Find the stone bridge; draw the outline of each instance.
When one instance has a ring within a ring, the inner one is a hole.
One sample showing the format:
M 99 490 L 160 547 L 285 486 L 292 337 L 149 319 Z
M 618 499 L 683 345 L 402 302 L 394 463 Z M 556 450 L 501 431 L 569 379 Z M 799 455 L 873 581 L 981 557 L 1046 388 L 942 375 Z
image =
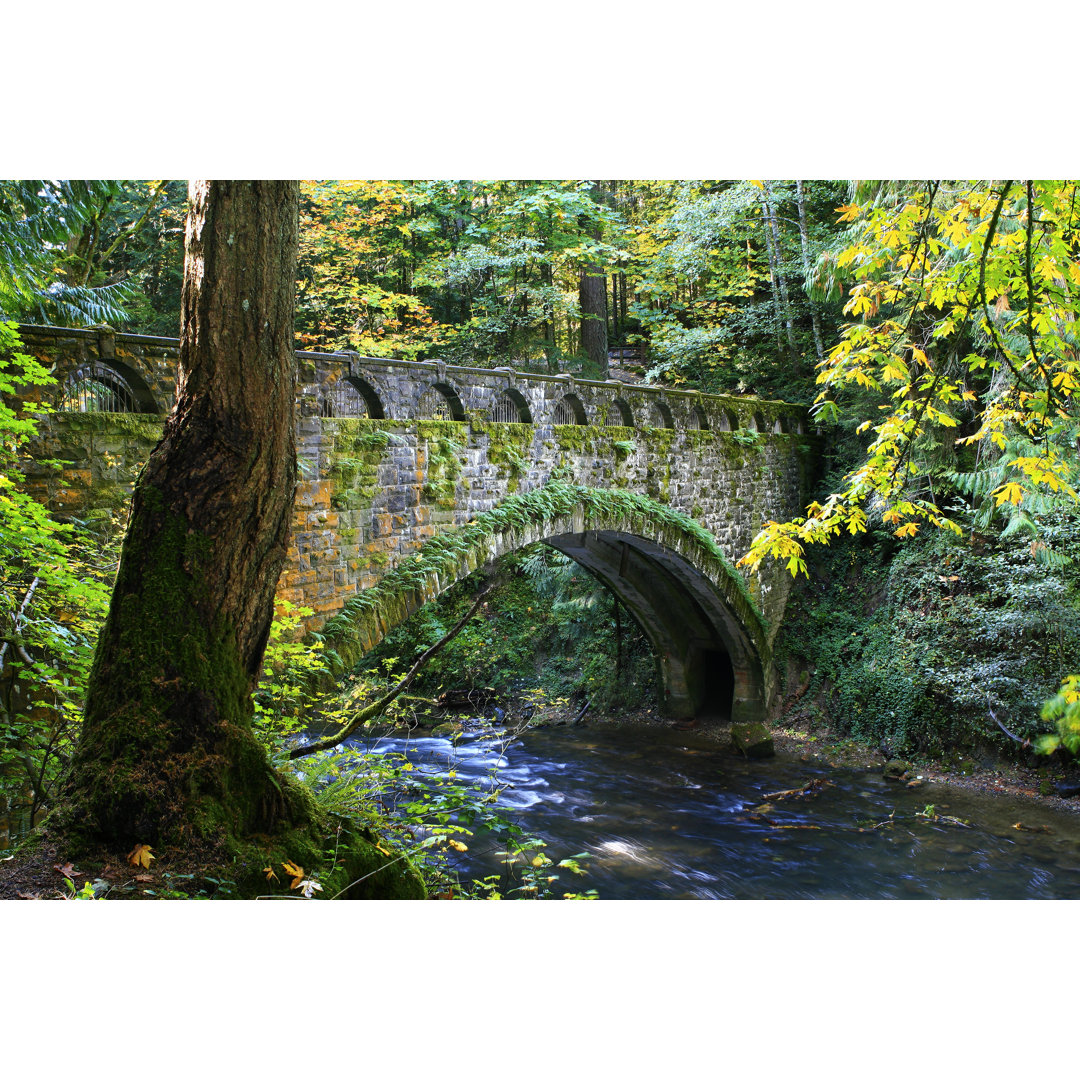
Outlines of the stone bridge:
M 475 569 L 526 544 L 544 540 L 600 577 L 635 615 L 655 649 L 669 715 L 743 719 L 761 718 L 774 691 L 771 644 L 782 619 L 791 577 L 776 563 L 747 576 L 733 568 L 763 521 L 802 512 L 816 450 L 803 409 L 784 403 L 536 373 L 360 357 L 354 354 L 298 352 L 297 432 L 300 473 L 288 565 L 279 584 L 279 599 L 312 609 L 307 627 L 322 630 L 335 661 L 347 668 L 417 609 Z M 173 398 L 178 341 L 112 332 L 23 326 L 24 349 L 49 364 L 60 383 L 53 414 L 24 468 L 30 488 L 59 515 L 92 519 L 124 511 L 136 474 L 156 442 Z M 40 463 L 49 457 L 64 463 L 60 471 Z

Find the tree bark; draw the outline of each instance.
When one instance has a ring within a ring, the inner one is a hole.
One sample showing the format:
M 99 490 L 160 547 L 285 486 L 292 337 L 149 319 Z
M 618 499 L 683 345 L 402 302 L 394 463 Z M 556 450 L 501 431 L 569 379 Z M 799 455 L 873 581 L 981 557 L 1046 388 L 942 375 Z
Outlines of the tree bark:
M 774 289 L 774 300 L 778 315 L 785 328 L 790 357 L 794 362 L 798 357 L 798 352 L 794 338 L 793 322 L 787 288 L 782 269 L 782 253 L 778 228 L 772 201 L 771 183 L 765 180 L 762 198 L 767 244 Z
M 608 378 L 608 357 L 606 315 L 606 278 L 601 272 L 593 273 L 582 272 L 579 287 L 579 302 L 581 314 L 581 333 L 582 349 L 594 370 L 593 377 L 604 379 Z
M 824 361 L 824 352 L 818 305 L 811 299 L 809 294 L 811 273 L 808 232 L 805 205 L 805 196 L 802 180 L 796 180 L 797 202 L 801 249 L 805 280 L 805 290 L 811 313 L 813 334 L 816 354 L 819 362 Z
M 593 264 L 583 268 L 579 283 L 579 303 L 581 318 L 581 348 L 594 370 L 593 376 L 605 380 L 608 376 L 608 355 L 606 293 L 606 275 L 601 267 Z M 601 238 L 601 227 L 597 225 L 587 233 L 598 242 Z M 594 199 L 598 198 L 594 191 Z
M 294 408 L 296 376 L 292 330 L 300 186 L 294 182 L 191 182 L 176 405 L 136 486 L 115 589 L 89 680 L 84 725 L 68 784 L 68 800 L 83 833 L 110 842 L 175 842 L 194 834 L 212 838 L 266 832 L 305 821 L 309 803 L 276 775 L 251 731 L 252 695 L 269 633 L 275 588 L 284 561 L 296 479 Z

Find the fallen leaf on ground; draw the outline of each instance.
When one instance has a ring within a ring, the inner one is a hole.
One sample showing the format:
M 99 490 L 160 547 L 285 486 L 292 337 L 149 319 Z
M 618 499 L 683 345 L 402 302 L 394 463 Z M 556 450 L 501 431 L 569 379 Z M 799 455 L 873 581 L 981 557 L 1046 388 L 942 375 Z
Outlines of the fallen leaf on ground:
M 70 861 L 62 866 L 59 864 L 54 864 L 54 869 L 67 878 L 72 879 L 77 875 L 81 875 L 81 872 L 76 869 Z
M 304 869 L 290 861 L 282 863 L 283 868 L 294 880 L 290 883 L 290 888 L 294 889 L 298 888 L 305 875 Z
M 137 874 L 134 880 L 141 883 L 150 882 L 154 879 L 152 874 Z
M 29 893 L 18 891 L 16 896 L 20 899 L 27 900 L 40 900 L 41 898 L 40 893 Z
M 151 846 L 143 844 L 137 844 L 132 852 L 128 854 L 127 859 L 130 865 L 135 866 L 141 865 L 144 869 L 149 869 L 151 861 L 156 858 L 151 852 Z
M 266 877 L 267 881 L 277 881 L 279 880 L 276 874 L 273 870 L 271 866 L 262 869 Z

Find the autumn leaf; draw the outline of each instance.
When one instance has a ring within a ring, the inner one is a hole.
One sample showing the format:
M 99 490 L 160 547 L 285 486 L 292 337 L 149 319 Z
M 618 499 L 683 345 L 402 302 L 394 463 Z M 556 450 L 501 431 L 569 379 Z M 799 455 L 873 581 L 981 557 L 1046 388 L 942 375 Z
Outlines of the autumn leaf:
M 279 880 L 276 874 L 273 870 L 271 866 L 267 866 L 269 867 L 263 868 L 263 871 L 266 876 L 267 881 L 277 881 Z
M 145 883 L 153 881 L 154 879 L 152 874 L 137 874 L 134 880 L 137 882 Z
M 59 864 L 54 864 L 54 869 L 67 878 L 72 879 L 77 875 L 81 875 L 81 872 L 76 869 L 70 861 L 62 866 Z
M 467 845 L 457 840 L 452 839 L 448 841 L 449 846 L 455 850 L 460 852 L 464 852 L 468 850 Z
M 129 864 L 133 866 L 141 866 L 145 869 L 149 869 L 151 861 L 157 857 L 152 854 L 152 850 L 149 845 L 141 844 L 137 844 L 132 852 L 128 854 L 127 859 Z
M 281 864 L 287 873 L 294 879 L 290 885 L 291 890 L 299 887 L 301 882 L 305 876 L 305 872 L 303 868 L 289 861 Z

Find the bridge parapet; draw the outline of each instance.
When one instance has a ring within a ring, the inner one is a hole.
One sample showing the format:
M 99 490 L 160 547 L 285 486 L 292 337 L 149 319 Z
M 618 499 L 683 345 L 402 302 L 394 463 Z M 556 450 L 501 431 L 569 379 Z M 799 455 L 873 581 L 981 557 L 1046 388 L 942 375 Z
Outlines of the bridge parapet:
M 373 419 L 520 422 L 542 425 L 575 424 L 579 425 L 802 434 L 805 429 L 805 410 L 798 406 L 755 398 L 703 394 L 698 391 L 621 382 L 578 379 L 568 374 L 552 374 L 448 365 L 440 361 L 412 361 L 366 357 L 355 353 L 298 351 L 298 417 L 367 417 Z M 19 329 L 26 349 L 51 366 L 61 386 L 55 404 L 62 405 L 65 384 L 91 365 L 129 387 L 137 407 L 114 411 L 167 414 L 174 400 L 179 339 L 116 332 L 107 327 L 78 329 L 23 325 Z

